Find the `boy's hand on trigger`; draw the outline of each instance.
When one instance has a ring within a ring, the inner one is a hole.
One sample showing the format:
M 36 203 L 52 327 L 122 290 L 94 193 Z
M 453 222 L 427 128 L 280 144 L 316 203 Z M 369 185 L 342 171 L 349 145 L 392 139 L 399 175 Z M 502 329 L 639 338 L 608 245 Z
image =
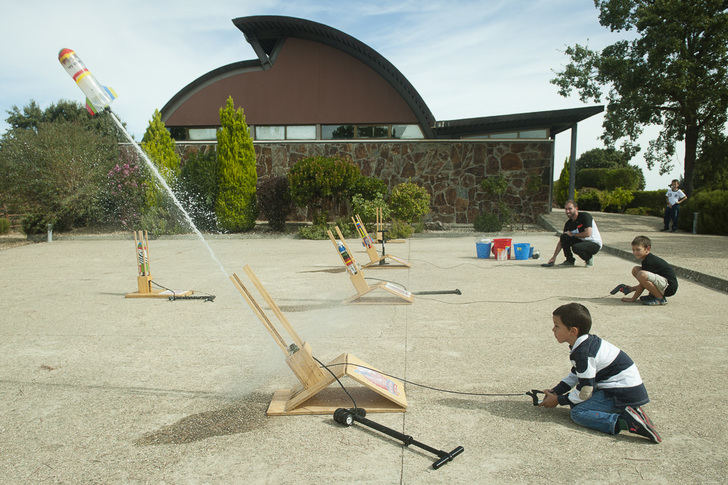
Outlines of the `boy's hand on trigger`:
M 543 400 L 539 405 L 539 407 L 553 408 L 558 405 L 558 396 L 550 390 L 543 390 L 545 396 Z

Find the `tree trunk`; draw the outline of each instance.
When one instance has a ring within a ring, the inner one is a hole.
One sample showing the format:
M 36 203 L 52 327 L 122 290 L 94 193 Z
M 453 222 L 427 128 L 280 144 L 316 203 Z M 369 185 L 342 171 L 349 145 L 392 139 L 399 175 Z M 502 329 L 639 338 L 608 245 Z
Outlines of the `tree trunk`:
M 693 190 L 693 183 L 696 158 L 698 137 L 699 131 L 697 125 L 693 123 L 687 125 L 686 129 L 685 144 L 684 167 L 684 181 L 685 193 L 692 196 Z

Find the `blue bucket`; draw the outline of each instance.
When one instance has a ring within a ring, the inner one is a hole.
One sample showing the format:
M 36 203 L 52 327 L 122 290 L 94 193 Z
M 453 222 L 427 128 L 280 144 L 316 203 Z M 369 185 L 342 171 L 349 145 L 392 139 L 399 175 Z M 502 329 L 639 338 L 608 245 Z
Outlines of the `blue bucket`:
M 476 242 L 476 250 L 477 258 L 488 259 L 490 254 L 491 246 L 491 242 Z
M 529 243 L 518 243 L 514 245 L 515 260 L 525 260 L 529 258 L 531 249 Z

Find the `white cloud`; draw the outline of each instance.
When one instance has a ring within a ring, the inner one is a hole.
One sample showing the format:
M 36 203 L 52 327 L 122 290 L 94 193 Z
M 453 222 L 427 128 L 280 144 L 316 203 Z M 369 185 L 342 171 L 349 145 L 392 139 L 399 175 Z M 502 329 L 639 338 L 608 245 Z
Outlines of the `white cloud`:
M 584 106 L 576 97 L 563 99 L 549 81 L 565 63 L 564 47 L 578 42 L 597 49 L 613 41 L 616 35 L 599 26 L 592 2 L 517 0 L 415 2 L 410 0 L 386 4 L 332 1 L 237 1 L 193 2 L 164 0 L 155 2 L 119 2 L 111 8 L 92 1 L 48 2 L 16 2 L 4 5 L 0 28 L 3 34 L 5 66 L 0 76 L 0 131 L 7 129 L 4 113 L 14 105 L 22 107 L 34 98 L 43 107 L 62 98 L 82 101 L 81 94 L 55 59 L 62 47 L 73 48 L 101 83 L 114 87 L 119 95 L 113 107 L 137 138 L 141 137 L 154 110 L 162 107 L 175 93 L 204 73 L 228 63 L 254 58 L 254 52 L 230 20 L 247 15 L 285 15 L 309 19 L 340 29 L 374 48 L 391 62 L 411 81 L 438 120 L 567 108 Z M 601 122 L 601 115 L 580 123 L 578 153 L 600 146 Z M 570 150 L 569 132 L 557 136 L 556 174 Z M 646 172 L 649 188 L 663 187 L 676 173 L 662 176 Z

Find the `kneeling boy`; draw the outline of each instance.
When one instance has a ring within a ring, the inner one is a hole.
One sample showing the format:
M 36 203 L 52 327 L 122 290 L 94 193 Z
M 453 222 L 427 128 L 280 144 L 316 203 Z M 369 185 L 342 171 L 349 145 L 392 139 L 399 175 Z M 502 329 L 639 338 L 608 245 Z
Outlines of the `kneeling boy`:
M 632 275 L 638 280 L 638 285 L 632 287 L 622 283 L 612 290 L 612 295 L 619 291 L 625 294 L 635 292 L 634 296 L 621 298 L 625 302 L 633 302 L 639 299 L 644 305 L 667 305 L 667 297 L 675 294 L 678 287 L 678 282 L 672 266 L 664 260 L 651 253 L 651 240 L 645 236 L 637 236 L 632 242 L 632 251 L 634 256 L 641 261 L 641 266 L 632 267 Z M 644 296 L 640 296 L 645 289 L 650 293 Z
M 625 429 L 648 438 L 655 443 L 661 442 L 661 438 L 641 406 L 650 401 L 637 367 L 627 354 L 598 336 L 589 334 L 591 327 L 591 317 L 587 308 L 577 302 L 559 306 L 553 313 L 553 333 L 559 343 L 567 342 L 570 347 L 571 372 L 556 387 L 542 391 L 547 395 L 539 406 L 551 408 L 561 405 L 571 405 L 571 420 L 580 425 L 610 434 L 616 434 Z

